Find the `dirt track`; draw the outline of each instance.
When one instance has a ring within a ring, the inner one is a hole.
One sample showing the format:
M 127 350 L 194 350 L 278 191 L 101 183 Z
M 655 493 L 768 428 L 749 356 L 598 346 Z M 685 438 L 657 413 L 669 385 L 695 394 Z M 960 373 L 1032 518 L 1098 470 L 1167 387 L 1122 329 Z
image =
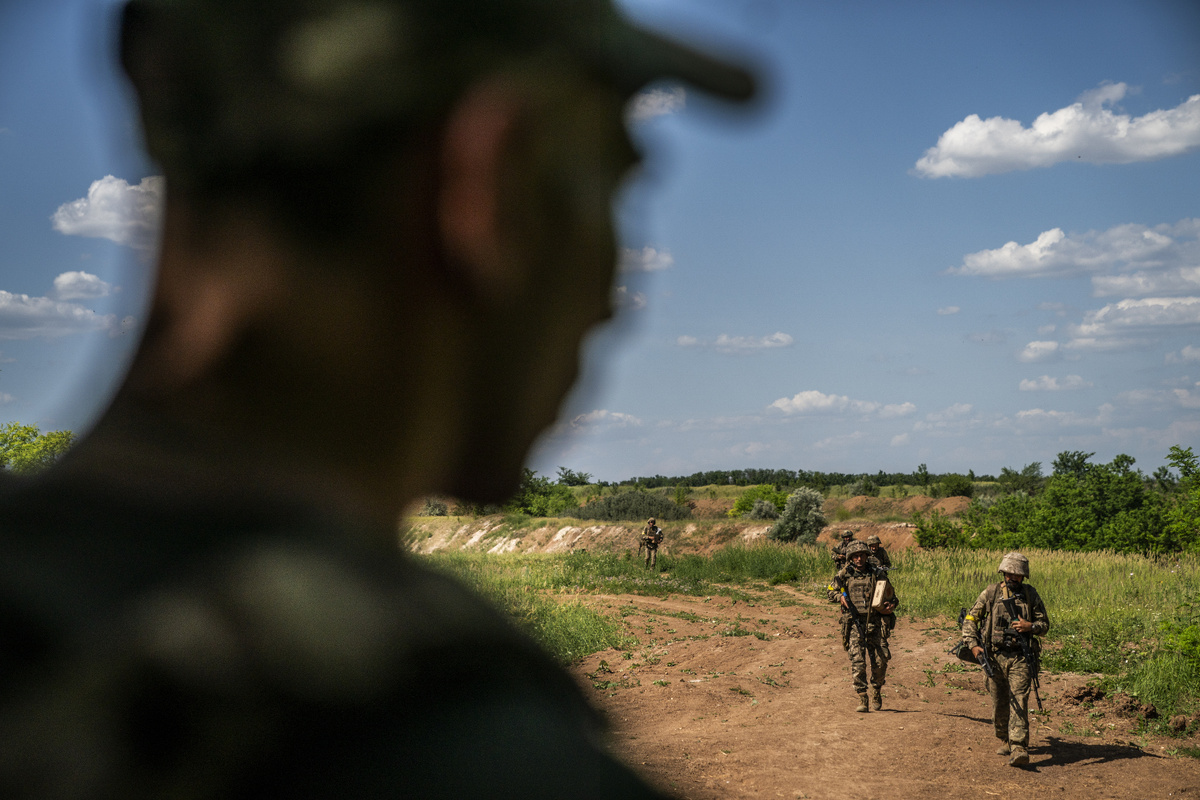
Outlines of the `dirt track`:
M 782 588 L 754 602 L 686 597 L 596 596 L 577 598 L 621 619 L 642 644 L 628 658 L 613 649 L 591 656 L 573 670 L 595 704 L 609 716 L 617 752 L 665 789 L 690 800 L 741 798 L 1015 798 L 1022 797 L 1115 798 L 1200 797 L 1200 760 L 1169 755 L 1172 748 L 1197 742 L 1142 737 L 1134 732 L 1136 721 L 1117 716 L 1106 700 L 1090 707 L 1065 700 L 1064 695 L 1086 683 L 1085 675 L 1042 675 L 1043 715 L 1031 715 L 1031 763 L 1027 769 L 1011 768 L 996 749 L 980 670 L 960 667 L 945 651 L 957 637 L 947 619 L 923 624 L 902 616 L 892 638 L 892 658 L 881 712 L 856 713 L 847 660 L 836 632 L 834 605 Z

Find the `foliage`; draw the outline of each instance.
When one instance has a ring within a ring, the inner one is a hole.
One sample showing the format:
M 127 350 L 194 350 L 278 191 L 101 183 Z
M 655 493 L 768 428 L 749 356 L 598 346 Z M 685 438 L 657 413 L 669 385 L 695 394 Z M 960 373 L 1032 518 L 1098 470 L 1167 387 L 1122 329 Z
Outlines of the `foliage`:
M 869 478 L 864 478 L 852 484 L 850 491 L 851 496 L 855 496 L 878 497 L 880 493 L 880 487 L 876 482 Z
M 557 482 L 566 486 L 584 486 L 591 483 L 591 474 L 583 472 L 577 472 L 559 465 L 558 472 Z
M 784 509 L 788 496 L 786 492 L 777 491 L 773 486 L 764 484 L 751 487 L 739 496 L 731 510 L 727 512 L 729 517 L 741 517 L 746 515 L 754 508 L 756 501 L 763 500 L 772 503 L 779 512 Z
M 1167 459 L 1180 473 L 1180 479 L 1175 485 L 1165 514 L 1166 540 L 1176 543 L 1180 549 L 1192 552 L 1200 552 L 1200 467 L 1191 447 L 1185 448 L 1174 446 L 1170 450 Z
M 533 469 L 524 468 L 519 488 L 512 498 L 503 506 L 503 510 L 510 513 L 517 513 L 540 517 L 548 517 L 559 516 L 568 509 L 578 506 L 573 494 L 566 485 L 553 482 L 548 478 L 539 476 Z
M 1015 471 L 1007 467 L 1003 467 L 998 481 L 1006 493 L 1012 493 L 1023 492 L 1028 495 L 1036 494 L 1042 488 L 1044 481 L 1040 462 L 1033 462 L 1026 465 L 1019 471 Z
M 674 490 L 673 497 L 673 502 L 679 506 L 686 506 L 688 502 L 689 492 L 688 487 L 681 485 L 677 485 Z
M 423 506 L 419 514 L 421 516 L 446 516 L 448 512 L 448 505 L 444 502 L 435 498 L 427 498 L 424 502 Z
M 772 502 L 762 499 L 756 499 L 750 511 L 743 515 L 745 518 L 753 520 L 772 520 L 777 519 L 780 515 L 780 511 Z
M 920 546 L 927 549 L 940 548 L 958 548 L 966 545 L 966 539 L 961 527 L 952 521 L 938 509 L 933 509 L 927 518 L 918 513 L 913 516 L 913 523 L 916 528 L 914 536 Z
M 653 517 L 659 520 L 678 520 L 690 517 L 690 507 L 678 505 L 671 499 L 655 493 L 632 491 L 600 498 L 581 507 L 565 511 L 562 516 L 584 519 L 612 521 L 624 521 L 643 520 Z
M 14 473 L 31 474 L 51 466 L 68 451 L 76 439 L 70 430 L 41 433 L 37 425 L 23 425 L 14 421 L 0 426 L 0 468 L 6 469 Z
M 1162 495 L 1147 488 L 1147 482 L 1141 472 L 1133 469 L 1134 459 L 1126 455 L 1117 455 L 1110 464 L 1089 464 L 1090 453 L 1064 452 L 1055 460 L 1055 474 L 1045 481 L 1043 490 L 1036 496 L 1018 493 L 1005 496 L 990 505 L 975 502 L 963 516 L 963 532 L 972 547 L 1015 549 L 1034 547 L 1077 551 L 1106 549 L 1121 552 L 1162 553 L 1182 549 L 1183 542 L 1179 534 L 1166 524 L 1166 504 Z
M 773 540 L 803 544 L 814 544 L 819 533 L 827 525 L 827 520 L 822 510 L 824 499 L 820 493 L 811 488 L 801 487 L 788 496 L 783 513 L 767 535 Z
M 941 482 L 942 491 L 945 497 L 952 497 L 959 496 L 969 498 L 973 497 L 974 493 L 974 483 L 969 477 L 953 473 L 945 476 Z

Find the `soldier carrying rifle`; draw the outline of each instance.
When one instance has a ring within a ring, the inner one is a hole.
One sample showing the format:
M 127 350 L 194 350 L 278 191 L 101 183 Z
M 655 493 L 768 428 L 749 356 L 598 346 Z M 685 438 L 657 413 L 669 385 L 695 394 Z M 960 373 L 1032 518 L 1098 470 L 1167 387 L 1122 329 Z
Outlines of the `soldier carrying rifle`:
M 1034 588 L 1024 582 L 1030 575 L 1029 560 L 1020 553 L 1010 552 L 1002 558 L 998 570 L 1005 580 L 989 586 L 982 592 L 964 619 L 962 634 L 974 657 L 986 659 L 992 669 L 989 679 L 993 708 L 995 734 L 1002 742 L 996 754 L 1010 756 L 1009 765 L 1021 767 L 1029 763 L 1028 699 L 1031 688 L 1041 705 L 1037 692 L 1040 646 L 1037 636 L 1047 634 L 1050 624 L 1044 603 Z
M 869 548 L 863 542 L 851 542 L 846 549 L 848 564 L 836 574 L 834 581 L 843 610 L 842 625 L 844 647 L 850 655 L 852 676 L 855 690 L 859 697 L 858 712 L 868 712 L 868 678 L 866 663 L 870 661 L 871 709 L 882 710 L 882 691 L 891 654 L 886 644 L 881 638 L 882 617 L 892 615 L 899 603 L 877 562 L 869 560 Z M 883 590 L 881 598 L 876 590 L 881 585 Z

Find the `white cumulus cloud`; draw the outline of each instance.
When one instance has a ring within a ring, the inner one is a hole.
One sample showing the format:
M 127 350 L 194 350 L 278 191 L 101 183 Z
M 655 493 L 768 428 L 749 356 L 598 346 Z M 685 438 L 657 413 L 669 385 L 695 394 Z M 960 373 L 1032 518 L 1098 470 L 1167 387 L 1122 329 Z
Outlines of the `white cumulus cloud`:
M 660 250 L 651 246 L 646 246 L 640 249 L 632 248 L 622 248 L 620 253 L 619 268 L 621 272 L 651 272 L 669 269 L 674 263 L 673 257 L 668 250 Z
M 786 414 L 839 414 L 846 413 L 867 415 L 874 414 L 884 418 L 894 418 L 908 415 L 915 412 L 916 406 L 910 403 L 894 404 L 884 404 L 872 401 L 855 400 L 843 395 L 828 395 L 816 390 L 805 390 L 789 398 L 780 398 L 769 405 L 767 409 L 775 409 Z
M 54 229 L 64 234 L 107 239 L 145 253 L 151 252 L 156 246 L 161 220 L 162 201 L 165 189 L 165 179 L 160 176 L 145 177 L 138 185 L 132 185 L 123 179 L 108 175 L 90 185 L 87 196 L 61 205 L 51 217 Z
M 16 294 L 0 290 L 0 339 L 27 339 L 39 337 L 55 338 L 75 333 L 100 330 L 115 335 L 124 332 L 122 327 L 125 323 L 112 314 L 101 315 L 79 304 L 46 297 L 34 297 L 24 294 Z
M 1090 382 L 1086 381 L 1079 375 L 1069 375 L 1060 380 L 1055 376 L 1043 375 L 1033 379 L 1024 379 L 1019 382 L 1019 391 L 1065 391 L 1090 388 L 1094 385 Z
M 637 290 L 632 291 L 626 286 L 614 286 L 613 293 L 612 302 L 615 308 L 628 308 L 634 310 L 640 310 L 645 308 L 647 304 L 647 298 L 645 294 Z
M 1119 225 L 1104 231 L 1067 234 L 1059 227 L 1040 233 L 1034 241 L 1026 244 L 1010 241 L 999 248 L 966 254 L 960 267 L 948 269 L 949 274 L 994 278 L 1067 276 L 1092 274 L 1094 291 L 1099 295 L 1125 294 L 1175 293 L 1193 291 L 1200 281 L 1200 219 L 1185 219 L 1176 223 L 1153 226 L 1132 223 Z M 1159 286 L 1171 289 L 1165 292 L 1152 291 Z
M 1165 359 L 1167 363 L 1183 363 L 1200 362 L 1200 347 L 1189 345 L 1182 348 L 1178 353 L 1168 353 Z
M 676 345 L 682 347 L 691 347 L 711 349 L 724 354 L 748 354 L 770 349 L 789 347 L 794 343 L 793 337 L 783 332 L 777 332 L 762 337 L 742 336 L 731 336 L 727 334 L 721 334 L 714 340 L 702 340 L 697 337 L 688 335 L 682 335 L 676 338 Z
M 937 315 L 954 315 L 959 313 L 961 309 L 957 306 L 948 306 L 941 308 L 937 309 Z
M 1019 361 L 1028 363 L 1049 361 L 1057 358 L 1061 355 L 1059 343 L 1054 341 L 1034 341 L 1027 344 L 1018 356 Z
M 113 289 L 110 285 L 98 277 L 89 273 L 80 271 L 72 271 L 58 275 L 54 280 L 53 299 L 65 301 L 93 299 L 108 296 Z
M 1053 165 L 1065 161 L 1084 161 L 1097 164 L 1141 162 L 1182 154 L 1200 147 L 1200 95 L 1193 95 L 1175 108 L 1155 110 L 1139 117 L 1115 113 L 1111 106 L 1124 98 L 1129 89 L 1125 83 L 1106 84 L 1083 94 L 1077 102 L 1056 111 L 1040 114 L 1028 129 L 1018 120 L 996 117 L 984 119 L 973 113 L 944 132 L 913 168 L 921 177 L 974 177 Z
M 642 91 L 632 98 L 626 108 L 626 118 L 632 122 L 641 122 L 651 118 L 681 111 L 686 105 L 686 90 L 680 86 L 665 88 L 653 88 Z
M 1069 349 L 1105 351 L 1125 349 L 1144 345 L 1162 336 L 1191 329 L 1200 330 L 1200 297 L 1168 297 L 1158 298 L 1126 299 L 1086 313 L 1081 324 L 1069 326 L 1070 340 L 1063 346 Z

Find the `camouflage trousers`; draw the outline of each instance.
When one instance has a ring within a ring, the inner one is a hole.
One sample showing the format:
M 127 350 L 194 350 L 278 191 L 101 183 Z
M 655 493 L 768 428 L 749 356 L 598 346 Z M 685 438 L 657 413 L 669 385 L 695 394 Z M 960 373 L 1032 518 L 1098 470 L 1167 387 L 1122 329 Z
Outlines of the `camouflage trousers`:
M 995 676 L 989 682 L 993 708 L 995 735 L 1000 740 L 1027 748 L 1029 739 L 1028 718 L 1029 695 L 1031 686 L 1031 672 L 1021 653 L 1005 652 L 992 652 L 992 661 Z
M 867 664 L 873 652 L 873 667 L 870 677 L 870 685 L 879 688 L 884 685 L 890 656 L 889 648 L 881 638 L 881 626 L 878 619 L 872 619 L 866 626 L 866 639 L 861 636 L 857 625 L 847 618 L 843 624 L 850 626 L 845 641 L 851 664 L 851 672 L 856 693 L 863 694 L 868 691 Z

